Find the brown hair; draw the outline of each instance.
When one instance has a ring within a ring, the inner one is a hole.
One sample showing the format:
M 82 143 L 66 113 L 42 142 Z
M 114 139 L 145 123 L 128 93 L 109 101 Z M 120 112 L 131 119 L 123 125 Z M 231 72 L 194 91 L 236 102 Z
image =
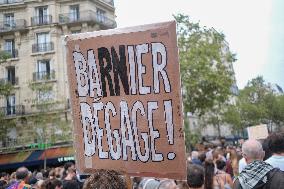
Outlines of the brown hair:
M 85 181 L 83 188 L 84 189 L 127 189 L 125 180 L 124 179 L 122 175 L 116 171 L 110 170 L 99 169 Z

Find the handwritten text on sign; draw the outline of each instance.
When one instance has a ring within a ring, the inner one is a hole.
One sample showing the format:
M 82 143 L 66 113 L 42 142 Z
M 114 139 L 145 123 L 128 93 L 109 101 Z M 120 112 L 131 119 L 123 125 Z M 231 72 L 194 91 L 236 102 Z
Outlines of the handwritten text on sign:
M 154 162 L 173 161 L 178 158 L 179 161 L 184 159 L 184 150 L 182 144 L 184 145 L 183 132 L 181 124 L 180 91 L 178 63 L 173 61 L 177 61 L 176 57 L 172 57 L 173 47 L 168 41 L 148 39 L 143 44 L 140 38 L 137 42 L 128 38 L 120 44 L 112 43 L 109 36 L 104 39 L 110 43 L 101 42 L 94 37 L 92 44 L 89 40 L 89 45 L 84 44 L 82 39 L 72 44 L 72 62 L 70 68 L 73 74 L 71 88 L 77 95 L 71 95 L 72 105 L 78 105 L 74 109 L 78 116 L 81 130 L 82 141 L 84 145 L 83 151 L 85 156 L 90 157 L 94 157 L 101 160 L 115 160 L 125 162 L 140 162 L 145 163 Z

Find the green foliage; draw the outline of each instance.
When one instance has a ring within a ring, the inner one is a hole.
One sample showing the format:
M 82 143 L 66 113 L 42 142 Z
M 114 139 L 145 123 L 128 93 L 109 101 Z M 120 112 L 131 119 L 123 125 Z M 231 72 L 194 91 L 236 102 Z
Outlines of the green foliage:
M 270 127 L 273 123 L 278 126 L 282 126 L 284 122 L 284 95 L 277 95 L 273 92 L 271 88 L 264 80 L 261 76 L 259 76 L 249 81 L 245 88 L 241 90 L 239 95 L 236 101 L 236 105 L 234 107 L 233 105 L 228 108 L 225 115 L 225 121 L 233 126 L 233 127 L 237 132 L 249 126 L 260 124 L 268 124 Z
M 5 51 L 0 51 L 0 63 L 6 62 L 7 59 L 11 58 L 11 54 Z
M 184 126 L 185 130 L 185 141 L 186 149 L 187 151 L 191 151 L 194 146 L 199 142 L 200 142 L 201 136 L 202 135 L 198 132 L 193 133 L 189 128 L 189 122 L 187 118 L 185 118 L 184 122 L 185 128 Z
M 2 81 L 4 82 L 0 81 L 0 96 L 8 96 L 11 92 L 13 88 L 12 84 L 9 83 L 4 81 Z
M 180 64 L 181 71 L 182 85 L 184 92 L 184 106 L 186 112 L 197 113 L 201 115 L 209 111 L 217 104 L 226 102 L 231 93 L 230 88 L 233 84 L 232 73 L 233 71 L 227 63 L 235 62 L 235 55 L 230 52 L 227 48 L 224 35 L 211 28 L 202 27 L 197 23 L 190 22 L 189 17 L 181 14 L 175 16 L 178 26 L 178 41 Z

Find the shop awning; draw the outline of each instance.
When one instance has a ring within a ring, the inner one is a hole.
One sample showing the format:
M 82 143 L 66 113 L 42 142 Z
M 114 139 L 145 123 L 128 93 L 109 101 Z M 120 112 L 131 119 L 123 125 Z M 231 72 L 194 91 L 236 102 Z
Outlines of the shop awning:
M 60 147 L 52 148 L 44 150 L 26 151 L 19 152 L 15 153 L 0 154 L 0 170 L 11 169 L 15 169 L 21 166 L 34 166 L 39 165 L 43 163 L 44 159 L 46 159 L 47 165 L 60 163 L 64 161 L 68 161 L 71 160 L 74 155 L 74 150 L 72 146 L 67 146 L 69 147 Z

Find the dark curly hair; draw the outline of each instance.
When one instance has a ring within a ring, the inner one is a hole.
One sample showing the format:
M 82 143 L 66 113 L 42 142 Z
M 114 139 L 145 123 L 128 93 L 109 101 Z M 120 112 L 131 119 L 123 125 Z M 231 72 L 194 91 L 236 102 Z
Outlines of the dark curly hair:
M 124 178 L 121 174 L 116 171 L 112 170 L 109 170 L 99 169 L 86 180 L 84 184 L 83 189 L 127 189 L 126 183 Z
M 284 151 L 284 132 L 279 132 L 281 133 L 272 133 L 268 138 L 268 146 L 271 152 L 274 153 L 283 153 Z

